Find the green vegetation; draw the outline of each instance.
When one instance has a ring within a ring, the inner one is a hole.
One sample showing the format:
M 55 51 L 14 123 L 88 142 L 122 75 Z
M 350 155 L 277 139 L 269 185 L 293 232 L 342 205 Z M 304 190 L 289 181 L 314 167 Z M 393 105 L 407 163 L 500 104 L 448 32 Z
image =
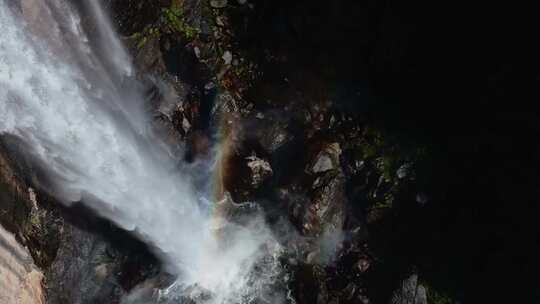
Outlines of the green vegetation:
M 186 23 L 183 10 L 181 5 L 173 3 L 170 8 L 163 8 L 161 17 L 158 23 L 153 24 L 146 27 L 140 32 L 135 33 L 128 38 L 132 39 L 136 41 L 136 48 L 141 49 L 150 39 L 158 37 L 165 33 L 180 34 L 184 39 L 192 40 L 196 38 L 198 31 L 196 28 L 192 27 Z
M 197 29 L 188 25 L 185 21 L 184 12 L 181 5 L 172 4 L 170 8 L 163 8 L 162 13 L 166 24 L 172 32 L 182 33 L 185 37 L 190 40 L 195 38 L 198 33 Z

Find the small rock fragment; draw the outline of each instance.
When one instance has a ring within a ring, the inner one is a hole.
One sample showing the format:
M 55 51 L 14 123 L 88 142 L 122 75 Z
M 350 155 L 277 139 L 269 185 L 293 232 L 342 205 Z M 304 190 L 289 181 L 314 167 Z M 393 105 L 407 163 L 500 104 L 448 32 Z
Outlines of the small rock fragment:
M 411 168 L 411 164 L 409 163 L 405 163 L 407 164 L 404 164 L 398 169 L 396 174 L 399 179 L 403 179 L 409 176 L 410 174 Z
M 307 264 L 314 264 L 318 258 L 319 254 L 319 251 L 317 250 L 310 252 L 307 254 L 306 261 Z
M 317 177 L 312 186 L 312 189 L 315 189 L 321 186 L 322 182 L 321 178 L 319 177 Z
M 219 17 L 216 17 L 216 24 L 219 26 L 224 27 L 225 25 L 225 23 L 222 17 L 221 16 L 217 16 Z
M 251 170 L 252 176 L 251 185 L 256 188 L 257 188 L 269 177 L 273 174 L 272 169 L 268 161 L 259 158 L 255 156 L 250 156 L 246 158 L 248 161 L 247 165 Z
M 222 54 L 222 58 L 224 61 L 225 65 L 230 65 L 232 61 L 232 53 L 229 51 L 225 51 L 223 55 Z
M 333 114 L 330 119 L 329 126 L 329 128 L 332 128 L 333 127 L 335 122 L 336 122 L 335 116 Z
M 193 49 L 196 57 L 198 58 L 196 59 L 200 59 L 201 57 L 201 52 L 199 47 L 195 46 Z
M 110 274 L 110 265 L 106 263 L 96 266 L 94 269 L 95 274 L 97 279 L 101 280 L 99 281 L 104 281 Z
M 215 88 L 216 88 L 216 84 L 213 82 L 209 82 L 205 84 L 204 89 L 207 91 L 209 91 Z

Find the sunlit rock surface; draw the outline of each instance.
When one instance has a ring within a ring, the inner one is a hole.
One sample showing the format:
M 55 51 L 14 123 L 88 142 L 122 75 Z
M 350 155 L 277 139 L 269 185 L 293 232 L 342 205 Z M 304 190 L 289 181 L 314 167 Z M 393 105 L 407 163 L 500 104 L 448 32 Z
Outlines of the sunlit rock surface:
M 45 303 L 42 285 L 43 275 L 36 267 L 27 249 L 18 244 L 13 235 L 0 226 L 0 303 L 13 304 L 43 304 Z

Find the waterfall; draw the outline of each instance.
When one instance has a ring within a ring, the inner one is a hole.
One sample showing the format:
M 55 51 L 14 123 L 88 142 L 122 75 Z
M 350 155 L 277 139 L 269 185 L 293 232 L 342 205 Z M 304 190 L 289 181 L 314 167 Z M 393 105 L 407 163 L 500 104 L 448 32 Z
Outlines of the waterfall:
M 90 0 L 77 4 L 61 0 L 22 0 L 16 6 L 15 1 L 0 0 L 0 134 L 16 135 L 28 148 L 27 152 L 42 167 L 50 181 L 48 190 L 65 204 L 80 201 L 125 229 L 130 230 L 153 247 L 171 273 L 178 277 L 177 282 L 162 294 L 186 297 L 185 291 L 194 286 L 211 294 L 198 302 L 211 303 L 231 303 L 248 302 L 260 296 L 273 277 L 278 262 L 268 260 L 278 247 L 261 219 L 256 218 L 244 227 L 225 222 L 227 234 L 218 234 L 214 231 L 225 227 L 212 227 L 211 197 L 204 188 L 194 186 L 193 176 L 206 175 L 210 181 L 211 166 L 192 166 L 180 163 L 172 157 L 169 147 L 161 139 L 159 133 L 151 128 L 151 118 L 145 109 L 144 87 L 135 78 L 130 57 L 112 27 L 98 1 Z M 93 31 L 88 33 L 81 21 L 82 13 L 93 20 Z M 254 264 L 266 263 L 266 267 L 257 267 L 258 271 L 253 271 Z

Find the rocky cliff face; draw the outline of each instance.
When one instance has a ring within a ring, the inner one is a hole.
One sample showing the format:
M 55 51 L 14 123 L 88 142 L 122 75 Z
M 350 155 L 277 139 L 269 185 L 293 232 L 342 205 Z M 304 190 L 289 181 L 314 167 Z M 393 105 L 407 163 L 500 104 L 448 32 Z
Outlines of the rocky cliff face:
M 37 180 L 38 170 L 32 166 L 30 161 L 17 152 L 18 144 L 15 139 L 3 137 L 0 149 L 0 224 L 10 232 L 3 231 L 0 246 L 2 257 L 1 271 L 4 284 L 0 296 L 6 297 L 6 303 L 94 303 L 101 300 L 111 304 L 119 302 L 123 294 L 137 284 L 159 265 L 144 245 L 125 232 L 119 230 L 110 223 L 95 216 L 91 211 L 75 205 L 69 208 L 63 207 L 44 192 L 33 187 L 41 185 Z
M 9 232 L 0 227 L 0 287 L 2 291 L 0 294 L 0 299 L 3 303 L 26 304 L 43 304 L 45 301 L 43 286 L 43 274 L 34 264 L 31 257 L 26 248 L 22 247 Z
M 527 301 L 538 296 L 532 283 L 514 279 L 537 270 L 535 239 L 535 207 L 525 193 L 534 188 L 536 147 L 531 149 L 512 135 L 519 133 L 534 138 L 537 130 L 536 115 L 518 112 L 507 113 L 498 105 L 515 91 L 518 67 L 513 54 L 501 50 L 477 63 L 478 54 L 464 54 L 458 45 L 466 42 L 479 52 L 491 48 L 494 38 L 480 45 L 466 27 L 477 29 L 466 18 L 461 25 L 452 26 L 437 12 L 428 16 L 423 5 L 381 1 L 200 1 L 196 0 L 122 1 L 108 0 L 112 15 L 138 65 L 141 80 L 155 85 L 148 93 L 158 125 L 167 129 L 170 142 L 185 147 L 187 162 L 204 156 L 214 141 L 223 149 L 220 196 L 228 191 L 235 202 L 254 201 L 266 210 L 267 220 L 279 235 L 281 222 L 291 223 L 293 236 L 283 241 L 289 249 L 283 265 L 292 273 L 288 288 L 297 303 L 452 303 L 510 299 Z M 144 278 L 157 274 L 159 266 L 142 245 L 100 218 L 80 223 L 88 211 L 63 210 L 33 186 L 35 172 L 28 162 L 15 158 L 8 138 L 0 148 L 0 221 L 28 248 L 35 262 L 45 273 L 50 303 L 90 303 L 98 300 L 113 303 Z M 483 72 L 497 56 L 503 56 L 509 63 L 495 65 L 492 72 Z M 442 39 L 451 33 L 458 33 L 462 38 Z M 483 100 L 476 102 L 462 96 L 470 94 Z M 113 240 L 129 239 L 120 246 Z

